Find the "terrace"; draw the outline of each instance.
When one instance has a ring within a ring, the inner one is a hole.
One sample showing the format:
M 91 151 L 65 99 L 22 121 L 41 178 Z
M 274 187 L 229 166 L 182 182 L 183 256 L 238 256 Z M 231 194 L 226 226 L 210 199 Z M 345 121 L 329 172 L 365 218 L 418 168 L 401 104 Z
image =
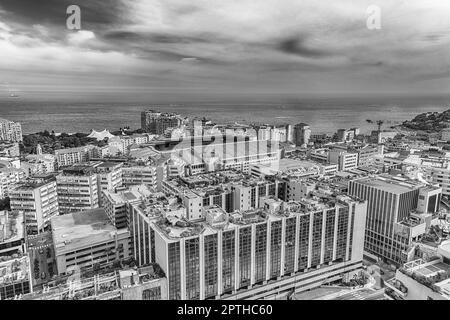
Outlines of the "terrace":
M 0 260 L 0 286 L 2 286 L 29 279 L 29 259 L 27 255 L 20 257 L 16 254 L 17 258 L 10 259 L 2 262 Z
M 404 264 L 404 265 L 399 271 L 423 285 L 429 288 L 435 292 L 439 293 L 446 296 L 450 299 L 450 265 L 446 263 L 442 262 L 443 261 L 439 258 L 428 262 L 423 261 L 422 259 L 418 259 Z

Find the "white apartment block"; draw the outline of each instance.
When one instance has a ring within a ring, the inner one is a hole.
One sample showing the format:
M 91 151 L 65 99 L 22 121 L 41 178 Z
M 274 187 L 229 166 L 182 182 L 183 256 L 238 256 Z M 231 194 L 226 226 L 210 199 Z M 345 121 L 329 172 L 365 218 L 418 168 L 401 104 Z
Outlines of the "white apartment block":
M 446 196 L 450 196 L 450 169 L 448 168 L 430 167 L 425 167 L 425 176 L 426 180 L 434 184 L 438 184 L 442 189 L 442 194 Z
M 358 153 L 351 153 L 337 149 L 332 149 L 334 150 L 330 150 L 328 154 L 329 162 L 333 164 L 337 164 L 338 166 L 338 170 L 341 171 L 345 171 L 354 169 L 358 167 Z
M 12 210 L 22 212 L 25 214 L 25 224 L 28 232 L 32 234 L 40 233 L 50 225 L 50 219 L 59 214 L 58 200 L 56 182 L 54 175 L 42 175 L 40 176 L 36 176 L 24 182 L 17 184 L 10 192 L 10 205 Z
M 20 142 L 23 140 L 22 135 L 22 129 L 20 123 L 15 123 L 15 122 L 0 118 L 0 140 L 15 142 Z
M 92 145 L 86 145 L 88 146 L 74 148 L 70 148 L 55 150 L 55 154 L 56 160 L 58 167 L 70 166 L 74 164 L 85 162 L 89 161 L 89 159 L 98 156 L 98 148 Z
M 85 166 L 80 165 L 76 166 L 73 166 L 63 170 L 63 172 L 56 177 L 57 181 L 57 189 L 60 214 L 64 214 L 76 212 L 84 210 L 93 209 L 99 207 L 99 201 L 98 178 L 94 168 L 88 165 Z
M 126 187 L 134 186 L 143 184 L 148 186 L 156 190 L 160 190 L 162 181 L 165 180 L 167 175 L 165 165 L 152 166 L 154 165 L 135 165 L 137 166 L 123 167 L 122 170 L 123 175 L 122 177 L 123 181 L 123 185 Z
M 13 168 L 3 168 L 1 169 L 0 170 L 0 199 L 2 199 L 6 197 L 8 197 L 10 189 L 17 183 L 25 179 L 26 175 L 24 171 L 19 169 Z

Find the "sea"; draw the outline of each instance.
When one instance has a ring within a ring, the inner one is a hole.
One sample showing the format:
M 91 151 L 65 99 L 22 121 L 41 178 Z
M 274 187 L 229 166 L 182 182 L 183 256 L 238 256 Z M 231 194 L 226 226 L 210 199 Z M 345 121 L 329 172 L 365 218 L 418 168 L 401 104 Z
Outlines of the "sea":
M 140 127 L 140 112 L 147 109 L 155 109 L 165 112 L 176 112 L 186 117 L 206 117 L 217 123 L 229 123 L 294 124 L 302 122 L 309 124 L 313 134 L 333 133 L 342 128 L 360 127 L 363 133 L 375 129 L 376 124 L 368 124 L 367 119 L 374 121 L 384 120 L 384 129 L 397 125 L 406 120 L 410 120 L 417 115 L 424 112 L 441 112 L 450 108 L 450 96 L 440 96 L 438 97 L 359 97 L 347 98 L 343 97 L 325 98 L 253 99 L 249 101 L 212 101 L 192 101 L 188 102 L 178 101 L 160 103 L 147 101 L 131 102 L 87 102 L 59 101 L 37 101 L 15 98 L 0 100 L 0 118 L 4 118 L 21 123 L 24 134 L 34 133 L 45 130 L 51 131 L 72 133 L 79 132 L 89 132 L 93 129 L 99 131 L 105 129 L 113 131 L 125 126 L 135 129 Z

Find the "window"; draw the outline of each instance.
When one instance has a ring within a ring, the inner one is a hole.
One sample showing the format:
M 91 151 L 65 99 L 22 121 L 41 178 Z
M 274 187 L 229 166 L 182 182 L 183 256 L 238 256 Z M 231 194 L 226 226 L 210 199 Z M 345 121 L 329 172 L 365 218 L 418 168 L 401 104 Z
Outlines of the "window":
M 159 286 L 157 287 L 152 288 L 144 290 L 143 289 L 142 296 L 142 300 L 161 300 L 161 287 Z

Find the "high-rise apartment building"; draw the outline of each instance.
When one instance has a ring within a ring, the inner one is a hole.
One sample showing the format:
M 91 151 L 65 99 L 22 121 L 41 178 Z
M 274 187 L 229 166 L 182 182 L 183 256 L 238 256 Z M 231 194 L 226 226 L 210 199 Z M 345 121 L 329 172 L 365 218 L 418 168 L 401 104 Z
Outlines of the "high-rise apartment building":
M 308 144 L 310 139 L 311 133 L 311 131 L 310 126 L 304 123 L 299 123 L 301 124 L 296 124 L 294 127 L 294 141 L 292 142 L 295 142 L 296 146 L 304 146 Z
M 20 142 L 23 140 L 22 135 L 22 129 L 20 123 L 16 123 L 2 118 L 0 118 L 0 140 L 8 141 L 13 142 Z
M 158 135 L 161 135 L 165 133 L 166 129 L 178 127 L 182 124 L 182 120 L 181 116 L 175 113 L 164 113 L 152 110 L 150 110 L 141 112 L 141 127 L 145 132 Z
M 50 224 L 50 219 L 59 214 L 57 190 L 55 175 L 51 174 L 47 174 L 43 175 L 36 175 L 24 182 L 17 184 L 10 192 L 10 205 L 12 210 L 25 213 L 25 224 L 28 234 L 35 234 L 44 231 Z
M 77 165 L 63 169 L 61 174 L 56 177 L 58 198 L 59 208 L 60 214 L 64 214 L 76 212 L 84 210 L 93 209 L 99 207 L 99 201 L 98 178 L 94 167 L 90 165 Z

